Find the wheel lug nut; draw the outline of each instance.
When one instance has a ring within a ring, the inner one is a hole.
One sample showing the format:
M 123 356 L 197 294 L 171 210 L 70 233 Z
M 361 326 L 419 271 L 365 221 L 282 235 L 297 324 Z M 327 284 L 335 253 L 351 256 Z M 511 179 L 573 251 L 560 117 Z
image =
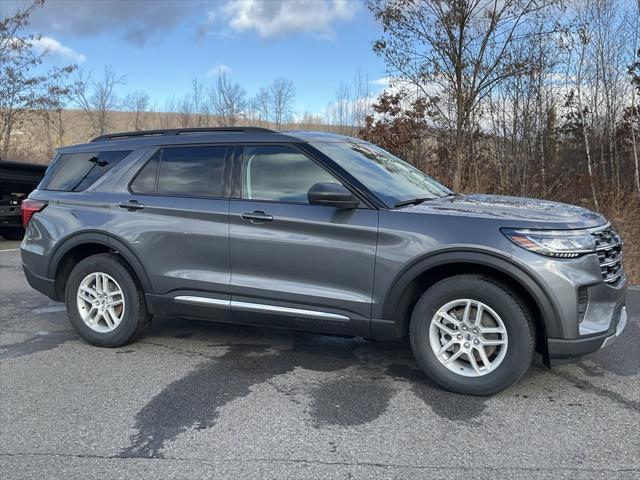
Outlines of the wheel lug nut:
M 465 342 L 464 346 L 465 348 L 469 348 L 470 346 L 471 345 L 467 342 Z
M 474 344 L 477 345 L 479 345 L 480 341 L 479 343 L 479 340 L 475 339 L 477 340 L 474 340 Z
M 462 340 L 463 339 L 463 335 L 462 334 L 458 334 L 457 337 L 458 340 Z

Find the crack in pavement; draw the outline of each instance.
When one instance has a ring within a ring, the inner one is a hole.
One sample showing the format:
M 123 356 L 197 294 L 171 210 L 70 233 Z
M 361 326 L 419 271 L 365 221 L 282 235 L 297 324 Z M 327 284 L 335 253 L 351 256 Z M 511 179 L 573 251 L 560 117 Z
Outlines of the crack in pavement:
M 553 467 L 531 466 L 490 466 L 474 465 L 464 466 L 459 464 L 451 465 L 424 465 L 399 463 L 332 461 L 316 460 L 300 458 L 262 457 L 229 457 L 212 460 L 211 458 L 195 457 L 159 456 L 133 456 L 123 457 L 119 455 L 79 454 L 44 452 L 0 452 L 0 457 L 9 457 L 26 456 L 52 458 L 58 457 L 65 458 L 108 460 L 141 460 L 162 461 L 193 462 L 205 464 L 213 464 L 217 462 L 236 463 L 284 463 L 334 466 L 367 466 L 379 468 L 399 468 L 435 471 L 439 470 L 452 471 L 496 471 L 500 472 L 513 471 L 552 472 L 564 471 L 581 472 L 609 472 L 613 473 L 632 472 L 640 472 L 640 468 L 634 467 L 629 468 L 557 466 Z

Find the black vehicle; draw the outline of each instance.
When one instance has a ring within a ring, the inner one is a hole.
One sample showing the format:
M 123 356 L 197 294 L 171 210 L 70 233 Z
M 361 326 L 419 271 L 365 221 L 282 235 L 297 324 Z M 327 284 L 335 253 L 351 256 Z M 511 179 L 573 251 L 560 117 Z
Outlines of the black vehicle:
M 39 165 L 16 162 L 0 161 L 0 235 L 8 240 L 22 240 L 24 233 L 24 229 L 22 223 L 20 206 L 21 202 L 30 192 L 36 188 L 44 175 L 46 169 L 46 165 Z

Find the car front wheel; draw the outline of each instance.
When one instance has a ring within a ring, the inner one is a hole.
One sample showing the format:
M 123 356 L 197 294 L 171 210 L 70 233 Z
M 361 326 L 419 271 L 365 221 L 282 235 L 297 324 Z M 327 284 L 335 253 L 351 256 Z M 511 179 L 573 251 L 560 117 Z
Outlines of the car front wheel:
M 420 366 L 431 379 L 445 389 L 459 393 L 477 395 L 491 395 L 506 388 L 521 378 L 530 366 L 534 349 L 535 332 L 530 314 L 515 292 L 492 278 L 480 275 L 457 275 L 436 283 L 424 293 L 415 306 L 410 322 L 410 338 L 413 352 Z

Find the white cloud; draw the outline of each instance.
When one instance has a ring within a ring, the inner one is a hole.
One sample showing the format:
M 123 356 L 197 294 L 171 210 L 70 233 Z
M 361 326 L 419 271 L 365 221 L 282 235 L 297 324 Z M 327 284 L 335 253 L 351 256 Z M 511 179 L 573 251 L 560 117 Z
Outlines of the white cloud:
M 392 79 L 391 77 L 382 77 L 377 79 L 369 81 L 370 84 L 383 88 L 388 87 Z
M 37 54 L 42 54 L 62 57 L 76 63 L 82 63 L 86 61 L 86 57 L 84 54 L 77 52 L 71 48 L 63 45 L 58 41 L 51 37 L 44 36 L 40 38 L 30 41 L 32 47 Z
M 329 37 L 333 36 L 332 23 L 339 21 L 346 21 L 352 19 L 361 5 L 357 2 L 346 0 L 274 0 L 270 1 L 252 0 L 227 0 L 210 11 L 209 18 L 214 22 L 223 22 L 232 30 L 239 33 L 253 31 L 263 38 L 283 37 L 289 34 L 302 33 L 314 33 L 324 37 Z
M 216 77 L 220 75 L 229 75 L 232 73 L 232 69 L 228 66 L 224 64 L 218 64 L 213 67 L 207 71 L 207 76 L 214 77 Z

